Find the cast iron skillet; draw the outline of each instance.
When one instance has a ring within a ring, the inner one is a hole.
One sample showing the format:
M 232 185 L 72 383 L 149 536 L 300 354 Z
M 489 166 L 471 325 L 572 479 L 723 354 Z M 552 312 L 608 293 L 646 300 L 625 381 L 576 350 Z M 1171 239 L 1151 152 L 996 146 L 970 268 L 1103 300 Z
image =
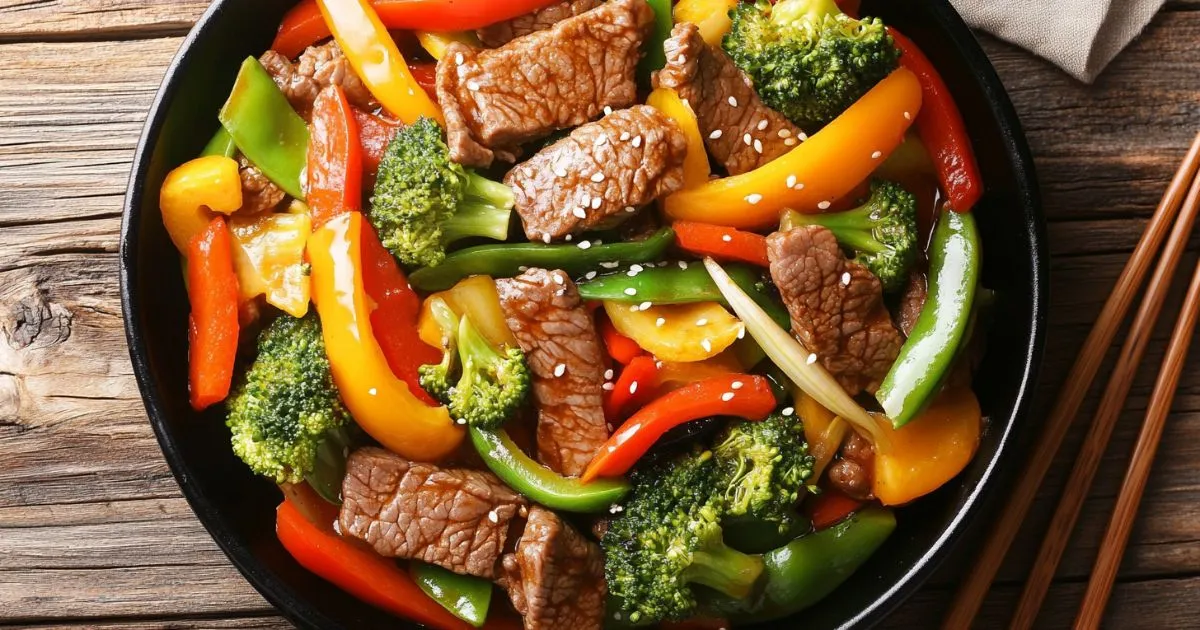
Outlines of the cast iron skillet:
M 246 578 L 288 618 L 303 628 L 412 627 L 351 598 L 298 566 L 279 545 L 274 534 L 274 509 L 280 498 L 272 484 L 255 476 L 233 455 L 220 408 L 199 415 L 189 408 L 187 394 L 187 301 L 176 254 L 162 224 L 156 198 L 165 173 L 198 154 L 217 127 L 216 115 L 244 57 L 265 51 L 292 0 L 217 0 L 196 25 L 168 70 L 153 105 L 137 151 L 125 204 L 121 240 L 121 289 L 125 326 L 135 373 L 162 450 L 189 503 L 211 535 Z M 976 212 L 984 242 L 984 282 L 999 293 L 998 308 L 988 341 L 989 349 L 974 384 L 990 422 L 976 458 L 958 480 L 899 512 L 899 527 L 888 543 L 839 590 L 801 616 L 806 628 L 867 627 L 882 619 L 930 575 L 973 519 L 984 511 L 984 500 L 1004 491 L 1005 478 L 1023 459 L 1013 452 L 1030 423 L 1024 420 L 1044 339 L 1047 276 L 1044 225 L 1032 161 L 1012 105 L 979 45 L 946 0 L 919 0 L 898 5 L 879 2 L 883 17 L 917 41 L 942 71 L 965 115 L 986 182 L 987 196 Z M 800 617 L 776 625 L 794 628 Z

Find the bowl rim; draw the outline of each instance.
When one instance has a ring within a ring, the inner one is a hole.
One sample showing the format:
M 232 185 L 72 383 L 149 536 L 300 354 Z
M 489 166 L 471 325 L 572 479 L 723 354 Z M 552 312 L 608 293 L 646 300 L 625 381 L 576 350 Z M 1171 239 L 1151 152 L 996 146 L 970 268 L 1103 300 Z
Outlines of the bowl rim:
M 1017 187 L 1012 194 L 1020 207 L 1025 235 L 1032 246 L 1031 331 L 1012 411 L 995 436 L 997 445 L 994 453 L 942 533 L 896 583 L 875 598 L 872 604 L 847 619 L 840 628 L 869 627 L 881 621 L 917 590 L 943 562 L 986 503 L 996 498 L 996 486 L 1005 481 L 1002 463 L 1015 457 L 1010 451 L 1022 430 L 1021 420 L 1029 411 L 1044 349 L 1048 298 L 1048 251 L 1045 220 L 1033 159 L 1017 114 L 988 56 L 948 0 L 926 0 L 938 30 L 962 56 L 998 125 L 1003 144 L 1002 149 L 1011 159 Z M 280 614 L 299 627 L 316 628 L 338 624 L 305 599 L 298 597 L 286 583 L 256 558 L 249 547 L 236 537 L 211 500 L 190 477 L 175 440 L 167 428 L 165 418 L 167 414 L 151 374 L 145 338 L 139 325 L 143 307 L 132 295 L 141 235 L 140 218 L 151 155 L 185 67 L 192 63 L 193 44 L 206 34 L 212 22 L 231 0 L 214 0 L 185 38 L 171 62 L 154 97 L 136 150 L 124 200 L 120 236 L 119 274 L 123 321 L 131 362 L 147 414 L 164 457 L 183 494 L 201 524 L 241 574 Z

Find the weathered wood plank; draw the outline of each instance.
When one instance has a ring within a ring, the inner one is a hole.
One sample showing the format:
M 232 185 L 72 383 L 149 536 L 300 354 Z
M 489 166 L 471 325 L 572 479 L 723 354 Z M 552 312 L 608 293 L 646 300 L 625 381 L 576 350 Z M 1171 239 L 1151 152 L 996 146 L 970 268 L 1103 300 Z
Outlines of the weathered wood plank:
M 264 614 L 243 617 L 211 616 L 194 617 L 196 616 L 167 618 L 161 616 L 107 620 L 82 624 L 78 622 L 66 624 L 52 622 L 21 626 L 41 630 L 77 630 L 84 628 L 91 630 L 100 630 L 112 628 L 119 628 L 123 630 L 162 630 L 165 626 L 175 630 L 287 630 L 295 627 L 285 619 L 273 614 Z M 17 627 L 0 624 L 0 628 Z
M 83 39 L 112 39 L 185 34 L 209 4 L 207 0 L 0 0 L 0 41 Z

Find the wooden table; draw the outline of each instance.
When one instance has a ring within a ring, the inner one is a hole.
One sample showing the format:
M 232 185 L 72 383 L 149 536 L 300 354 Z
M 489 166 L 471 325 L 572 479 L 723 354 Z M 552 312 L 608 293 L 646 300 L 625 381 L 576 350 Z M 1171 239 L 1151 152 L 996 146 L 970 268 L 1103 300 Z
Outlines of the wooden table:
M 164 463 L 147 421 L 127 356 L 117 287 L 119 211 L 135 144 L 160 76 L 206 0 L 0 0 L 0 624 L 75 627 L 83 624 L 128 627 L 280 627 L 287 623 L 241 578 L 195 520 Z M 1200 0 L 1172 1 L 1144 35 L 1093 87 L 1079 85 L 1043 61 L 991 39 L 984 40 L 1022 117 L 1042 178 L 1053 256 L 1053 304 L 1041 392 L 1054 392 L 1200 122 Z M 1114 628 L 1194 628 L 1200 585 L 1200 372 L 1185 376 L 1107 617 Z M 1072 619 L 1131 448 L 1169 328 L 1163 325 L 1138 380 L 1040 621 L 1047 627 L 1065 627 Z M 999 627 L 1008 615 L 1082 434 L 1077 429 L 1056 463 L 1035 511 L 983 612 L 980 627 Z M 946 567 L 885 625 L 893 628 L 927 627 L 941 614 L 960 566 Z M 1086 419 L 1095 408 L 1095 395 L 1080 417 Z

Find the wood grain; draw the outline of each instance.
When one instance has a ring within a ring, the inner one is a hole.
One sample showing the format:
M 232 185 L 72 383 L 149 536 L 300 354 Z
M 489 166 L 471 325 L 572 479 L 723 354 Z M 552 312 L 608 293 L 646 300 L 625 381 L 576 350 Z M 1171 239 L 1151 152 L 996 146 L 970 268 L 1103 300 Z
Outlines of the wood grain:
M 116 282 L 119 214 L 130 162 L 145 112 L 182 34 L 208 3 L 202 0 L 0 0 L 0 207 L 0 545 L 0 626 L 77 627 L 279 628 L 287 626 L 234 570 L 191 515 L 163 461 L 147 424 L 126 354 Z M 1048 64 L 1008 45 L 985 41 L 1024 122 L 1036 159 L 1051 226 L 1053 308 L 1041 391 L 1055 392 L 1200 120 L 1199 0 L 1174 1 L 1135 45 L 1092 87 L 1078 85 Z M 1200 590 L 1200 452 L 1200 377 L 1185 371 L 1108 613 L 1111 627 L 1188 627 Z M 1136 378 L 1071 545 L 1066 551 L 1039 627 L 1061 627 L 1072 619 L 1151 391 L 1153 374 Z M 979 627 L 1000 627 L 1006 620 L 1082 437 L 1082 426 L 1073 428 L 986 603 Z M 939 617 L 963 568 L 953 560 L 885 627 L 921 629 Z M 1157 329 L 1144 363 L 1158 365 L 1170 325 Z M 1092 415 L 1098 395 L 1093 391 L 1079 415 Z M 1030 422 L 1044 416 L 1048 406 L 1044 396 Z M 1168 313 L 1178 305 L 1180 289 L 1167 299 Z

